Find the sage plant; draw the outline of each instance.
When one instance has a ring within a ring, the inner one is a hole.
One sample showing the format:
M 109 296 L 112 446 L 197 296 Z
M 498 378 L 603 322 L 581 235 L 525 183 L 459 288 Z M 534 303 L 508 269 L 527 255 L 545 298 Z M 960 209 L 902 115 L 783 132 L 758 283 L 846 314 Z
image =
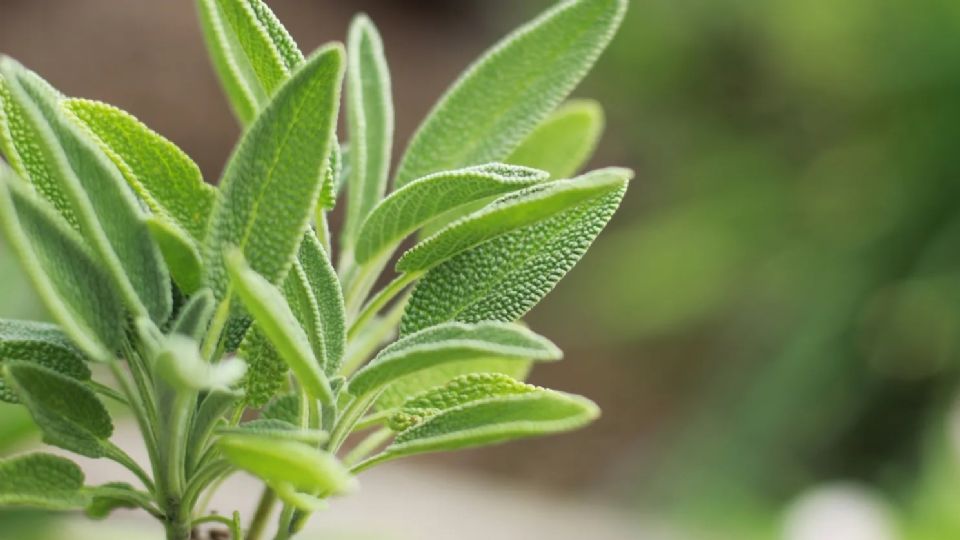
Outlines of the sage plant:
M 579 260 L 619 206 L 633 172 L 611 167 L 577 175 L 602 132 L 603 112 L 592 100 L 565 101 L 614 35 L 626 8 L 626 0 L 568 0 L 503 39 L 474 63 L 449 89 L 416 131 L 395 168 L 391 167 L 394 123 L 390 76 L 379 33 L 367 16 L 355 17 L 344 46 L 330 43 L 306 57 L 262 0 L 197 0 L 210 57 L 244 132 L 215 188 L 183 151 L 127 113 L 104 103 L 67 97 L 10 57 L 0 64 L 0 222 L 9 244 L 54 322 L 0 321 L 0 399 L 26 407 L 47 444 L 79 455 L 118 462 L 137 480 L 89 487 L 75 462 L 44 452 L 0 460 L 0 505 L 82 510 L 98 519 L 121 507 L 142 509 L 163 523 L 168 540 L 187 540 L 200 524 L 217 522 L 236 539 L 290 538 L 331 498 L 352 491 L 361 472 L 404 456 L 472 447 L 577 429 L 598 417 L 598 408 L 586 398 L 523 383 L 534 363 L 560 360 L 559 348 L 519 322 Z M 238 470 L 263 480 L 263 495 L 249 519 L 207 513 L 198 500 Z M 150 460 L 140 464 L 111 440 L 115 426 L 105 402 L 134 418 Z M 333 236 L 327 218 L 338 202 L 345 206 L 342 231 Z M 341 101 L 347 111 L 343 143 L 335 133 Z M 417 243 L 398 257 L 394 256 L 409 236 Z

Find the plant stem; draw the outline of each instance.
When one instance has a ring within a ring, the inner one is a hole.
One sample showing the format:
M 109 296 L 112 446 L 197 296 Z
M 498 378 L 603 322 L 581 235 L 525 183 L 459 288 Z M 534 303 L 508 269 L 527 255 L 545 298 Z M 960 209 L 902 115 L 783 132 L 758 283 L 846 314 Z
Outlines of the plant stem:
M 124 451 L 109 441 L 104 441 L 104 445 L 106 452 L 106 457 L 123 466 L 135 475 L 152 495 L 155 491 L 155 487 L 153 482 L 149 475 Z
M 260 540 L 277 499 L 276 493 L 268 487 L 265 487 L 261 495 L 256 509 L 246 536 L 246 540 Z
M 343 459 L 343 464 L 349 467 L 359 462 L 370 455 L 374 451 L 394 435 L 393 431 L 388 428 L 381 428 L 370 434 L 356 445 Z
M 386 314 L 371 321 L 358 331 L 357 338 L 351 342 L 348 341 L 348 348 L 339 373 L 347 378 L 366 361 L 377 348 L 389 338 L 395 335 L 396 328 L 403 314 L 407 299 L 406 297 L 400 301 L 396 302 Z
M 289 540 L 290 536 L 292 521 L 295 509 L 289 505 L 284 505 L 278 523 L 278 529 L 274 540 Z
M 424 272 L 412 272 L 402 274 L 386 286 L 371 299 L 362 310 L 350 327 L 347 336 L 348 341 L 354 339 L 370 319 L 399 294 L 411 283 L 421 276 Z
M 203 357 L 209 361 L 212 361 L 221 340 L 221 335 L 229 319 L 230 313 L 230 295 L 233 293 L 228 289 L 226 297 L 219 305 L 215 313 L 208 332 L 202 344 L 201 353 Z

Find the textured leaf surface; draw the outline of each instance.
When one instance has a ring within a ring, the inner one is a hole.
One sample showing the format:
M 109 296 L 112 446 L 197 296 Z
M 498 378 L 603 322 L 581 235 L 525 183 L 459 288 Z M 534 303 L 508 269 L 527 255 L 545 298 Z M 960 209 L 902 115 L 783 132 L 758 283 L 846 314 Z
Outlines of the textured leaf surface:
M 113 279 L 130 309 L 137 315 L 149 314 L 154 321 L 164 322 L 172 309 L 170 279 L 158 248 L 151 237 L 138 202 L 118 169 L 83 131 L 69 120 L 61 105 L 62 97 L 39 77 L 7 57 L 0 60 L 0 69 L 9 87 L 12 98 L 17 101 L 39 138 L 42 154 L 52 165 L 55 179 L 69 199 L 83 235 Z
M 407 334 L 448 321 L 474 322 L 487 320 L 516 321 L 537 304 L 581 258 L 616 210 L 627 187 L 623 184 L 613 192 L 600 194 L 541 222 L 506 233 L 458 255 L 429 271 L 417 285 L 406 307 L 401 324 L 401 334 Z
M 318 445 L 326 441 L 328 437 L 327 433 L 319 430 L 302 430 L 299 426 L 283 420 L 273 419 L 258 419 L 242 423 L 235 427 L 220 428 L 219 432 L 225 434 L 240 434 L 255 435 L 266 438 L 278 439 L 302 442 L 309 444 Z
M 324 341 L 322 322 L 317 301 L 302 264 L 297 260 L 286 277 L 283 287 L 285 297 L 300 325 L 306 334 L 315 358 L 321 367 L 326 364 L 326 347 Z
M 328 380 L 314 357 L 307 337 L 280 291 L 247 266 L 239 252 L 233 250 L 229 257 L 229 269 L 232 283 L 239 297 L 255 320 L 258 327 L 276 350 L 279 355 L 294 373 L 309 395 L 328 404 L 332 403 L 333 399 Z
M 44 153 L 45 144 L 40 134 L 10 92 L 10 88 L 3 75 L 0 73 L 0 149 L 7 161 L 17 174 L 31 183 L 39 193 L 53 205 L 61 216 L 75 229 L 79 230 L 79 222 L 74 214 L 70 200 L 57 178 L 54 166 Z
M 80 382 L 43 367 L 21 362 L 9 362 L 5 367 L 6 378 L 10 382 L 40 428 L 45 442 L 88 457 L 101 457 L 104 450 L 100 442 L 112 436 L 113 426 L 109 414 L 94 393 Z
M 503 160 L 566 97 L 585 75 L 611 39 L 622 19 L 627 5 L 627 0 L 575 0 L 563 2 L 508 36 L 481 57 L 447 92 L 417 131 L 400 164 L 396 178 L 398 187 L 433 172 Z
M 346 339 L 344 299 L 339 279 L 326 252 L 313 232 L 308 231 L 301 244 L 299 254 L 299 261 L 316 300 L 320 319 L 326 356 L 325 372 L 329 377 L 337 372 L 342 362 Z
M 396 191 L 376 207 L 364 223 L 357 239 L 355 256 L 358 263 L 363 263 L 394 247 L 404 238 L 438 216 L 467 204 L 527 187 L 547 179 L 547 175 L 534 169 L 500 164 L 488 164 L 452 171 L 439 172 L 417 180 Z
M 85 507 L 90 500 L 83 491 L 84 474 L 76 464 L 64 458 L 47 454 L 37 453 L 0 460 L 0 506 L 24 506 L 54 510 L 65 510 Z
M 84 381 L 90 379 L 91 373 L 84 360 L 82 355 L 63 333 L 54 325 L 36 322 L 5 320 L 0 320 L 0 369 L 5 361 L 22 361 L 37 364 L 77 380 Z M 14 391 L 6 385 L 5 381 L 0 376 L 0 401 L 15 403 L 19 402 Z
M 215 300 L 211 292 L 207 289 L 203 289 L 192 296 L 189 300 L 180 310 L 171 328 L 171 333 L 192 338 L 201 343 L 215 309 Z
M 244 391 L 244 402 L 253 407 L 260 407 L 264 405 L 284 387 L 289 369 L 288 365 L 255 323 L 247 331 L 237 350 L 237 355 L 247 363 L 248 369 L 242 383 Z
M 119 346 L 125 321 L 123 307 L 108 277 L 76 235 L 46 202 L 26 192 L 6 166 L 0 163 L 0 220 L 8 240 L 37 292 L 51 315 L 73 342 L 91 358 L 100 361 L 109 361 Z
M 545 220 L 597 197 L 622 190 L 632 176 L 632 171 L 618 168 L 609 168 L 592 172 L 574 179 L 557 181 L 533 186 L 518 192 L 505 195 L 485 208 L 455 222 L 425 240 L 403 255 L 397 264 L 397 271 L 409 272 L 425 270 L 470 248 L 508 232 Z
M 579 171 L 591 157 L 603 132 L 604 122 L 603 110 L 599 103 L 591 100 L 572 100 L 561 106 L 533 131 L 513 152 L 505 161 L 509 163 L 531 167 L 547 171 L 555 179 L 571 177 Z
M 344 241 L 349 245 L 353 240 L 364 219 L 383 197 L 386 189 L 393 143 L 394 117 L 390 76 L 380 36 L 372 22 L 365 15 L 358 15 L 350 26 L 348 38 L 347 97 L 347 124 L 351 147 L 348 186 L 348 205 L 344 231 Z
M 406 401 L 400 410 L 391 417 L 388 425 L 395 431 L 404 431 L 444 411 L 479 401 L 499 397 L 523 394 L 538 391 L 537 387 L 520 382 L 506 375 L 495 373 L 474 373 L 457 377 L 445 384 L 431 389 Z
M 243 124 L 249 124 L 266 105 L 274 91 L 285 81 L 291 71 L 303 62 L 303 55 L 289 34 L 266 5 L 260 0 L 198 0 L 198 8 L 205 40 L 216 70 L 237 116 Z
M 254 269 L 272 283 L 279 284 L 292 263 L 319 196 L 322 169 L 326 166 L 335 127 L 342 69 L 342 49 L 332 46 L 322 49 L 308 60 L 278 91 L 275 97 L 243 137 L 225 172 L 206 243 L 205 260 L 206 280 L 219 299 L 225 297 L 227 285 L 223 256 L 227 247 L 238 246 Z
M 197 244 L 180 228 L 172 222 L 155 216 L 149 216 L 146 222 L 150 233 L 157 245 L 174 281 L 183 293 L 190 295 L 202 286 L 203 272 L 201 256 Z
M 581 397 L 544 389 L 535 389 L 531 391 L 474 401 L 443 411 L 400 433 L 389 447 L 384 450 L 381 460 L 426 452 L 447 451 L 493 444 L 520 438 L 564 432 L 579 428 L 589 423 L 599 416 L 599 410 L 593 402 Z
M 546 339 L 518 325 L 485 322 L 476 324 L 451 323 L 427 329 L 402 339 L 387 347 L 365 367 L 356 373 L 350 382 L 350 392 L 358 396 L 366 395 L 401 377 L 440 365 L 484 358 L 516 359 L 519 363 L 527 359 L 542 360 L 556 360 L 562 357 L 562 352 Z
M 222 437 L 219 442 L 219 446 L 228 460 L 236 466 L 270 483 L 291 485 L 299 491 L 332 494 L 342 493 L 354 488 L 355 480 L 334 456 L 302 442 L 275 439 L 253 435 L 243 435 L 235 434 Z
M 129 184 L 154 213 L 172 220 L 189 234 L 196 241 L 201 241 L 205 235 L 207 222 L 216 196 L 215 188 L 204 183 L 199 167 L 181 150 L 168 140 L 150 129 L 130 114 L 110 105 L 95 101 L 69 98 L 63 105 L 93 134 L 107 155 L 121 171 Z
M 289 393 L 278 397 L 269 403 L 261 412 L 261 418 L 280 420 L 292 424 L 296 424 L 299 418 L 300 398 L 294 393 Z

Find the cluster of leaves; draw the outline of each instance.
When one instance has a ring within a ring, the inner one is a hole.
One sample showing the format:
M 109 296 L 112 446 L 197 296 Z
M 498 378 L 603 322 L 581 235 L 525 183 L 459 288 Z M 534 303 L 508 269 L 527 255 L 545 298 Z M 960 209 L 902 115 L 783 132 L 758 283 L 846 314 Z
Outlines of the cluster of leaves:
M 66 97 L 11 58 L 0 59 L 0 146 L 9 166 L 0 163 L 0 219 L 4 233 L 57 325 L 18 321 L 0 321 L 0 399 L 26 406 L 48 443 L 86 457 L 112 459 L 133 471 L 142 486 L 119 483 L 86 487 L 79 467 L 63 458 L 41 453 L 0 461 L 0 504 L 83 509 L 98 518 L 118 507 L 142 508 L 163 521 L 170 539 L 185 540 L 196 523 L 219 519 L 241 537 L 240 517 L 203 516 L 197 500 L 227 475 L 242 469 L 262 479 L 267 488 L 245 538 L 260 538 L 274 501 L 284 503 L 276 538 L 289 538 L 328 497 L 350 491 L 360 470 L 406 455 L 463 448 L 574 429 L 593 421 L 599 409 L 587 399 L 522 383 L 533 362 L 559 360 L 561 351 L 517 322 L 573 267 L 614 213 L 633 173 L 613 167 L 575 177 L 601 132 L 602 113 L 594 102 L 562 102 L 607 45 L 624 14 L 625 0 L 567 0 L 512 34 L 477 61 L 450 89 L 415 134 L 397 169 L 388 195 L 393 124 L 390 78 L 379 35 L 370 20 L 359 15 L 350 28 L 346 47 L 327 44 L 307 58 L 261 0 L 198 0 L 199 13 L 214 64 L 244 132 L 216 188 L 209 186 L 186 154 L 128 114 L 103 103 Z M 138 423 L 151 461 L 146 469 L 110 441 L 114 428 L 103 398 L 129 408 Z M 343 191 L 348 195 L 335 267 L 327 218 Z M 396 261 L 394 281 L 372 292 L 403 240 L 417 232 L 421 240 Z M 336 126 L 344 81 L 348 145 L 337 142 Z M 343 443 L 354 433 L 367 435 L 345 453 Z

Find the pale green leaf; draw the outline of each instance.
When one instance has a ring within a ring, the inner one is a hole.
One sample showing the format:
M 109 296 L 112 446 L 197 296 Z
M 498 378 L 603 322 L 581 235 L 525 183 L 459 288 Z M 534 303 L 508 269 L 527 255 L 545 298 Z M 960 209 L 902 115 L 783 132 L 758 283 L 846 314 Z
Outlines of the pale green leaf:
M 326 356 L 325 372 L 329 377 L 337 372 L 342 362 L 346 340 L 344 300 L 339 279 L 327 254 L 314 233 L 308 231 L 300 245 L 299 260 L 317 303 L 323 335 L 323 340 Z
M 12 360 L 34 363 L 80 381 L 90 380 L 91 372 L 87 366 L 82 355 L 63 333 L 54 325 L 46 323 L 24 321 L 0 320 L 0 369 L 4 362 Z M 4 379 L 0 376 L 0 401 L 15 403 L 19 401 L 14 391 L 6 385 Z
M 202 241 L 216 194 L 212 186 L 205 184 L 198 166 L 181 150 L 168 140 L 150 129 L 130 114 L 108 104 L 90 100 L 68 99 L 62 104 L 76 119 L 90 131 L 103 150 L 119 169 L 132 188 L 154 213 L 173 221 L 197 242 Z
M 55 455 L 36 453 L 0 460 L 0 506 L 22 506 L 55 510 L 65 510 L 83 508 L 90 502 L 83 489 L 84 475 L 81 469 L 71 461 Z
M 270 419 L 281 420 L 291 424 L 295 424 L 299 421 L 300 413 L 300 399 L 298 395 L 294 393 L 289 393 L 276 398 L 267 405 L 261 412 L 261 418 Z
M 112 278 L 129 308 L 137 316 L 148 314 L 155 322 L 164 323 L 172 308 L 170 278 L 160 253 L 147 228 L 139 203 L 118 169 L 82 129 L 69 120 L 61 105 L 62 97 L 37 75 L 7 57 L 0 60 L 0 70 L 8 85 L 12 99 L 18 103 L 37 135 L 42 154 L 53 166 L 54 177 L 69 200 L 80 225 L 80 230 Z
M 547 179 L 547 174 L 533 169 L 501 164 L 488 164 L 479 166 L 433 174 L 410 183 L 394 192 L 374 209 L 362 226 L 356 242 L 355 255 L 357 262 L 364 263 L 381 255 L 393 248 L 404 238 L 435 218 L 464 205 L 527 187 Z
M 270 282 L 278 285 L 289 270 L 318 199 L 322 178 L 321 172 L 327 163 L 337 116 L 343 52 L 338 46 L 328 46 L 313 55 L 278 91 L 275 97 L 244 135 L 226 169 L 205 245 L 205 279 L 219 299 L 223 299 L 227 292 L 227 279 L 223 257 L 229 246 L 238 246 L 253 268 Z
M 418 283 L 406 307 L 401 323 L 401 334 L 408 334 L 448 321 L 474 322 L 491 320 L 516 321 L 537 304 L 581 258 L 615 212 L 626 190 L 625 181 L 616 190 L 598 195 L 543 221 L 503 234 L 464 252 L 431 269 Z
M 535 129 L 505 161 L 509 163 L 545 170 L 555 179 L 568 178 L 579 172 L 591 157 L 603 132 L 604 122 L 604 113 L 600 104 L 592 100 L 571 100 L 560 107 Z
M 254 319 L 258 327 L 276 350 L 278 354 L 296 375 L 299 382 L 309 395 L 327 404 L 333 403 L 333 396 L 327 379 L 313 354 L 307 337 L 280 291 L 248 266 L 239 251 L 233 249 L 228 256 L 228 269 L 232 284 L 238 296 Z
M 618 28 L 627 6 L 627 0 L 572 0 L 563 2 L 506 37 L 480 58 L 448 91 L 416 132 L 398 168 L 395 183 L 399 186 L 434 172 L 502 160 L 560 104 L 587 73 Z
M 51 315 L 71 341 L 92 359 L 99 361 L 110 361 L 122 340 L 125 317 L 122 305 L 107 275 L 95 261 L 78 236 L 56 213 L 48 203 L 31 194 L 27 190 L 6 166 L 0 163 L 0 220 L 9 243 L 20 260 L 26 274 Z
M 204 338 L 208 326 L 215 309 L 215 300 L 210 289 L 203 289 L 192 296 L 179 312 L 171 327 L 171 333 L 187 336 L 199 342 Z
M 321 493 L 333 495 L 350 491 L 355 487 L 355 480 L 338 460 L 330 454 L 305 443 L 246 434 L 233 434 L 223 436 L 218 443 L 226 458 L 234 465 L 272 484 L 285 484 L 293 486 L 297 491 L 309 493 Z
M 179 227 L 171 221 L 151 215 L 146 221 L 147 226 L 162 255 L 173 280 L 184 294 L 191 294 L 202 286 L 203 272 L 201 256 L 197 244 Z
M 328 437 L 327 432 L 311 429 L 302 429 L 297 425 L 283 420 L 273 419 L 258 419 L 242 423 L 233 427 L 224 427 L 219 429 L 217 433 L 226 434 L 239 434 L 256 435 L 261 437 L 302 442 L 316 446 L 326 441 Z
M 115 509 L 134 509 L 144 507 L 152 507 L 153 499 L 150 494 L 137 490 L 129 484 L 120 482 L 112 482 L 103 485 L 85 488 L 85 492 L 91 499 L 85 510 L 85 515 L 92 519 L 103 519 L 109 516 Z
M 242 378 L 246 370 L 246 364 L 239 358 L 228 358 L 215 363 L 209 363 L 201 356 L 198 343 L 193 339 L 177 333 L 167 336 L 154 360 L 153 368 L 173 388 L 184 391 L 228 390 Z
M 240 392 L 215 390 L 207 393 L 200 403 L 193 418 L 189 437 L 186 446 L 186 460 L 188 471 L 192 471 L 202 453 L 207 449 L 205 445 L 214 431 L 220 423 L 225 423 L 224 417 L 233 407 L 241 397 Z
M 244 124 L 249 124 L 266 105 L 275 91 L 303 61 L 303 56 L 291 37 L 267 6 L 260 0 L 197 0 L 202 28 L 208 51 L 224 88 L 238 118 Z
M 105 451 L 102 442 L 113 434 L 113 425 L 108 412 L 94 393 L 80 382 L 43 367 L 21 362 L 8 362 L 4 367 L 7 381 L 11 384 L 41 430 L 44 442 L 92 458 L 103 456 Z
M 357 372 L 351 379 L 349 385 L 350 392 L 356 396 L 368 395 L 403 376 L 433 368 L 440 365 L 490 358 L 513 359 L 524 363 L 527 359 L 546 361 L 557 360 L 562 357 L 561 351 L 549 341 L 519 325 L 491 322 L 475 324 L 451 323 L 430 328 L 404 338 L 385 348 L 366 366 Z
M 43 149 L 45 145 L 40 134 L 10 92 L 10 88 L 3 75 L 0 73 L 0 149 L 7 161 L 17 174 L 32 185 L 47 200 L 51 203 L 72 228 L 79 231 L 79 222 L 74 214 L 70 200 L 57 178 L 57 172 Z
M 629 169 L 608 168 L 592 172 L 576 178 L 535 185 L 518 192 L 507 194 L 484 208 L 451 224 L 405 253 L 398 262 L 396 267 L 398 271 L 411 272 L 426 270 L 468 249 L 501 235 L 551 218 L 583 203 L 623 189 L 633 174 Z
M 386 189 L 393 143 L 394 117 L 390 76 L 380 36 L 372 22 L 364 15 L 358 15 L 351 24 L 347 41 L 348 61 L 346 86 L 347 125 L 351 146 L 347 209 L 343 232 L 344 244 L 351 245 L 364 219 L 383 197 Z
M 300 326 L 306 334 L 315 358 L 320 366 L 324 366 L 326 362 L 326 347 L 324 341 L 323 326 L 317 300 L 302 264 L 297 259 L 284 281 L 283 288 L 284 295 Z

